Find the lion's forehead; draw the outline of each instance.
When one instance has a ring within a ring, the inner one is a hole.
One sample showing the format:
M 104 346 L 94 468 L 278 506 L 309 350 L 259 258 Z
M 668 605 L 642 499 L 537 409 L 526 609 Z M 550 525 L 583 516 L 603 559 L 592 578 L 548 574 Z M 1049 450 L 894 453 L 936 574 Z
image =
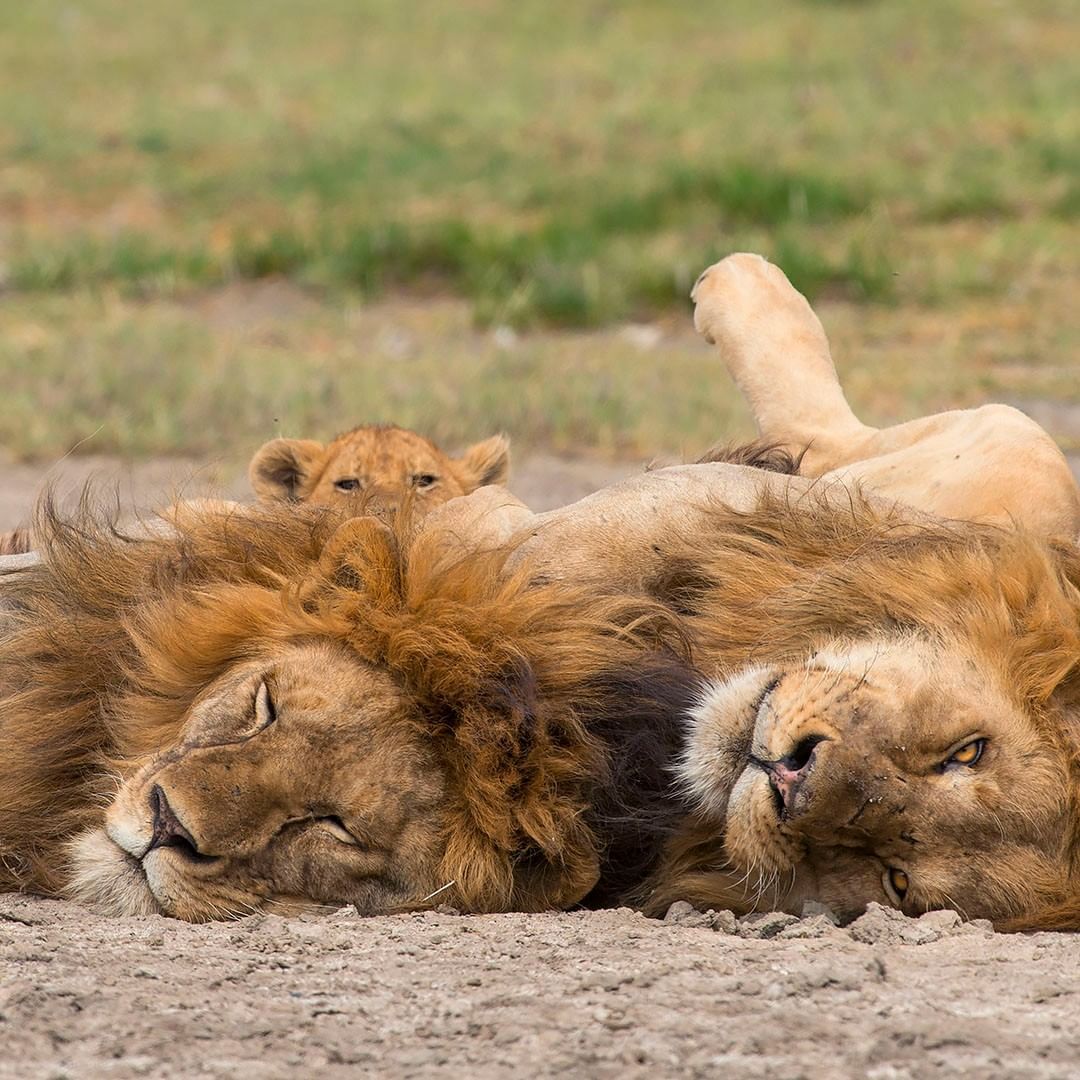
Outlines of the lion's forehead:
M 376 475 L 396 477 L 402 475 L 448 469 L 451 465 L 450 459 L 429 441 L 413 432 L 401 429 L 356 431 L 340 438 L 330 445 L 328 457 L 328 469 L 344 468 Z

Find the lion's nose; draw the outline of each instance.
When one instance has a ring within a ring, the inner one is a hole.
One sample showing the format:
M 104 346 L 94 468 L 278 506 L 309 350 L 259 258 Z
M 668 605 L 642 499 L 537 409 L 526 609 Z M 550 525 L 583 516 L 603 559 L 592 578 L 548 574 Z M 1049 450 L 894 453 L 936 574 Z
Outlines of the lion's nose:
M 816 735 L 803 738 L 791 753 L 775 761 L 763 761 L 759 763 L 766 773 L 772 786 L 778 797 L 784 814 L 789 814 L 797 808 L 800 793 L 807 777 L 813 769 L 817 748 L 822 742 L 827 741 L 825 737 Z
M 179 849 L 181 854 L 197 859 L 202 856 L 194 838 L 181 822 L 169 803 L 165 793 L 160 785 L 154 785 L 149 797 L 153 826 L 153 832 L 151 842 L 145 854 L 162 847 L 173 847 Z

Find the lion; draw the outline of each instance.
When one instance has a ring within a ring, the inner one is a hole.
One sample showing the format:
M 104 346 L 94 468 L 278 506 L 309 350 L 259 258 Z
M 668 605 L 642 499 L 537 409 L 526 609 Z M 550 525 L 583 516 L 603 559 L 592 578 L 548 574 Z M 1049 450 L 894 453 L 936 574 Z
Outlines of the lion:
M 506 551 L 448 562 L 437 531 L 410 538 L 373 519 L 322 508 L 267 507 L 238 514 L 206 503 L 174 518 L 171 529 L 128 536 L 87 514 L 64 520 L 46 505 L 37 522 L 42 557 L 2 580 L 4 634 L 0 643 L 0 887 L 70 897 L 121 914 L 159 913 L 195 922 L 264 910 L 285 913 L 351 904 L 366 914 L 449 904 L 467 911 L 537 910 L 610 900 L 658 859 L 662 834 L 642 823 L 671 811 L 664 763 L 677 747 L 677 719 L 689 706 L 696 679 L 677 626 L 662 606 L 645 598 L 533 581 L 528 572 L 505 570 Z
M 686 810 L 654 874 L 621 899 L 658 916 L 676 899 L 741 913 L 779 909 L 799 914 L 808 900 L 826 904 L 844 919 L 856 916 L 873 900 L 915 914 L 943 906 L 1011 928 L 1080 926 L 1080 637 L 1080 547 L 1013 527 L 931 519 L 845 486 L 725 465 L 664 469 L 598 493 L 566 511 L 528 517 L 518 509 L 519 544 L 509 562 L 545 581 L 589 582 L 597 589 L 650 597 L 677 614 L 701 677 L 673 773 Z M 453 509 L 460 524 L 470 499 Z
M 845 483 L 717 462 L 654 471 L 539 516 L 494 487 L 437 507 L 414 532 L 314 508 L 240 513 L 197 507 L 175 519 L 172 532 L 137 537 L 44 515 L 45 559 L 4 582 L 6 633 L 0 643 L 0 714 L 6 753 L 0 761 L 0 884 L 90 900 L 116 912 L 154 911 L 194 920 L 350 902 L 369 913 L 446 904 L 474 912 L 618 901 L 659 913 L 672 898 L 746 911 L 822 900 L 848 916 L 877 899 L 914 912 L 945 905 L 1010 926 L 1080 926 L 1080 876 L 1072 854 L 1080 837 L 1080 556 L 1075 545 L 1024 527 L 942 520 Z
M 414 515 L 421 515 L 434 507 L 486 485 L 502 485 L 508 480 L 511 450 L 506 435 L 496 435 L 468 447 L 458 459 L 448 456 L 434 442 L 413 431 L 391 424 L 358 426 L 325 444 L 309 439 L 278 438 L 265 443 L 254 455 L 249 466 L 249 480 L 256 495 L 263 500 L 280 500 L 334 506 L 354 506 L 359 497 L 367 507 L 378 506 L 386 513 L 393 513 L 407 501 Z

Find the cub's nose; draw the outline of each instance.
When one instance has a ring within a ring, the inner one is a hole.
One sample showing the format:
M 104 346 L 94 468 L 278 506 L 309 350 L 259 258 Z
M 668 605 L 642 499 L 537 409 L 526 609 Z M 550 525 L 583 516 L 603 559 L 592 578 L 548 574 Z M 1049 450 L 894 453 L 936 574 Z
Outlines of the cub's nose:
M 806 779 L 813 769 L 818 746 L 827 739 L 822 736 L 810 736 L 800 741 L 791 754 L 774 761 L 763 761 L 757 762 L 766 773 L 780 804 L 778 808 L 786 815 L 798 809 L 799 796 Z
M 149 798 L 153 827 L 153 832 L 151 842 L 145 854 L 162 847 L 173 847 L 179 849 L 180 853 L 192 858 L 202 857 L 194 838 L 181 822 L 169 803 L 165 793 L 160 785 L 153 785 Z

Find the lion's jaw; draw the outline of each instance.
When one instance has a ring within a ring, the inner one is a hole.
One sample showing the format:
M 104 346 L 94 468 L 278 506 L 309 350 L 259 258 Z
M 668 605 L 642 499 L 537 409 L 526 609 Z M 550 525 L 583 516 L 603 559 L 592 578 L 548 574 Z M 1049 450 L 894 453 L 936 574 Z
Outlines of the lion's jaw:
M 271 662 L 242 663 L 215 682 L 192 707 L 177 745 L 156 756 L 126 777 L 100 824 L 70 841 L 67 894 L 119 914 L 161 913 L 194 922 L 241 915 L 265 908 L 280 913 L 352 903 L 366 913 L 414 906 L 436 888 L 443 824 L 439 810 L 445 795 L 441 769 L 402 715 L 400 695 L 387 678 L 329 643 L 289 646 Z
M 802 663 L 758 666 L 708 686 L 693 716 L 680 776 L 706 823 L 721 838 L 732 907 L 800 911 L 805 900 L 824 901 L 841 915 L 854 916 L 872 901 L 900 906 L 910 913 L 949 906 L 970 917 L 1009 918 L 1048 893 L 1061 892 L 1069 823 L 1066 755 L 1056 754 L 1025 713 L 994 680 L 992 666 L 953 643 L 935 645 L 913 636 L 821 648 Z M 902 895 L 892 886 L 895 880 L 907 883 Z

